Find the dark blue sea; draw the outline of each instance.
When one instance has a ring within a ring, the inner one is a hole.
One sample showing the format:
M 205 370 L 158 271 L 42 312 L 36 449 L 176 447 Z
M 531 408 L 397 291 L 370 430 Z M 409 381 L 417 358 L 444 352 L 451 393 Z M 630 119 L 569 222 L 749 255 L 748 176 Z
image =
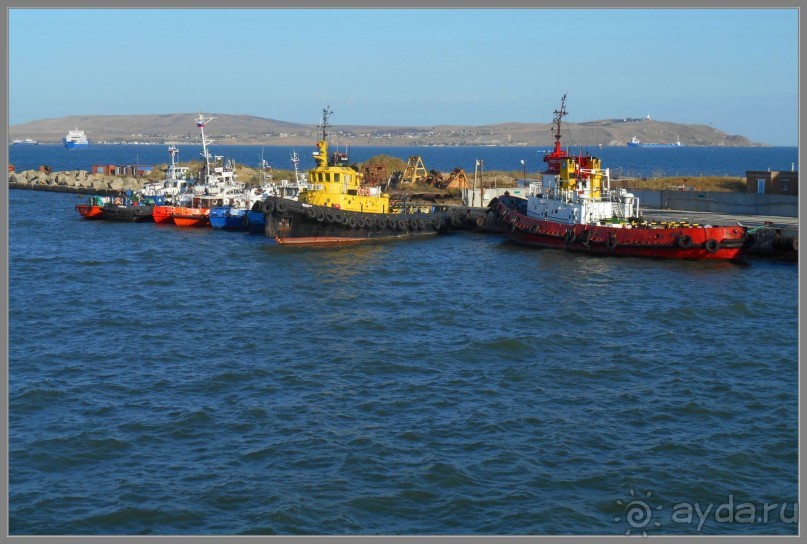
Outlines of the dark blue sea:
M 353 534 L 358 535 L 797 534 L 798 406 L 798 265 L 754 258 L 737 264 L 592 257 L 509 246 L 497 235 L 457 233 L 418 240 L 318 249 L 279 247 L 263 236 L 156 225 L 83 221 L 73 207 L 85 198 L 70 194 L 9 190 L 9 532 L 13 535 Z M 762 155 L 733 166 L 738 169 L 790 168 Z M 461 150 L 444 148 L 449 157 L 431 159 L 435 168 L 453 164 Z M 61 169 L 54 155 L 37 157 Z
M 764 170 L 787 171 L 798 167 L 798 147 L 691 147 L 673 148 L 599 147 L 569 148 L 570 153 L 589 153 L 602 159 L 603 167 L 608 167 L 613 175 L 644 177 L 707 175 L 745 177 L 746 170 Z M 522 147 L 350 147 L 350 161 L 359 163 L 377 155 L 383 154 L 407 160 L 410 155 L 420 155 L 426 168 L 447 172 L 459 166 L 469 173 L 474 171 L 476 160 L 480 160 L 483 171 L 494 170 L 524 172 L 529 176 L 534 176 L 546 166 L 541 159 L 548 148 Z M 66 150 L 62 145 L 10 145 L 9 150 L 10 161 L 18 171 L 37 169 L 42 165 L 48 165 L 54 170 L 90 170 L 93 164 L 131 164 L 148 165 L 167 164 L 170 160 L 166 145 L 94 145 L 88 149 Z M 276 169 L 293 169 L 290 158 L 293 151 L 297 151 L 300 158 L 300 169 L 306 170 L 314 166 L 312 154 L 313 146 L 220 146 L 212 145 L 209 152 L 230 158 L 239 163 L 253 168 L 258 166 L 262 155 Z M 178 161 L 186 161 L 200 159 L 201 145 L 179 145 Z

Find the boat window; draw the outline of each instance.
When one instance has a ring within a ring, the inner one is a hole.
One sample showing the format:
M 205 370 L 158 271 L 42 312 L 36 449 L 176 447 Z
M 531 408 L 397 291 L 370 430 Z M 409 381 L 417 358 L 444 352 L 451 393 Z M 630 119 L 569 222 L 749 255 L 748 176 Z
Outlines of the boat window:
M 331 177 L 330 173 L 325 173 L 325 180 L 326 182 L 330 182 L 331 181 Z
M 339 182 L 340 180 L 340 174 L 338 173 L 334 173 L 334 182 Z

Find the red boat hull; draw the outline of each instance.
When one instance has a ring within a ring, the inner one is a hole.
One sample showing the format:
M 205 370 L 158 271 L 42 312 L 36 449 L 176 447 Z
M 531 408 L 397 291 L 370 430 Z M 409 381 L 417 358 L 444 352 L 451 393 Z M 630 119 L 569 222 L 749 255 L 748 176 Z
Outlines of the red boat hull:
M 177 207 L 173 209 L 172 217 L 176 226 L 183 227 L 204 227 L 210 225 L 209 218 L 209 208 L 199 208 Z
M 172 215 L 174 211 L 175 206 L 155 206 L 153 210 L 154 223 L 169 224 L 174 224 Z
M 599 226 L 579 224 L 567 224 L 528 217 L 500 204 L 496 209 L 498 215 L 509 225 L 508 236 L 513 242 L 530 247 L 554 248 L 597 255 L 644 257 L 697 260 L 702 259 L 733 260 L 739 258 L 747 242 L 746 228 L 738 226 L 719 226 L 715 227 L 639 225 L 628 227 Z
M 89 219 L 103 219 L 103 213 L 101 206 L 85 204 L 76 205 L 76 209 L 84 218 Z

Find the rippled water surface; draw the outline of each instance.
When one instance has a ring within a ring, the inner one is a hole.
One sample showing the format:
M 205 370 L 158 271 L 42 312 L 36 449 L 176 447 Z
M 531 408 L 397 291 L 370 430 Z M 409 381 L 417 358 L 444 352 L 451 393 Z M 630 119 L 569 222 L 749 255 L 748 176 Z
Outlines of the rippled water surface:
M 674 504 L 769 503 L 792 504 L 797 498 L 797 265 L 756 260 L 740 264 L 597 258 L 509 246 L 499 236 L 459 233 L 420 240 L 337 248 L 287 249 L 259 236 L 209 230 L 182 230 L 167 226 L 82 221 L 74 209 L 76 195 L 11 190 L 9 238 L 10 533 L 17 534 L 553 534 L 696 533 L 698 524 L 671 520 Z M 796 534 L 796 525 L 779 519 L 764 523 L 721 523 L 712 519 L 699 528 L 704 534 Z M 652 523 L 637 522 L 627 505 L 639 498 L 651 508 Z

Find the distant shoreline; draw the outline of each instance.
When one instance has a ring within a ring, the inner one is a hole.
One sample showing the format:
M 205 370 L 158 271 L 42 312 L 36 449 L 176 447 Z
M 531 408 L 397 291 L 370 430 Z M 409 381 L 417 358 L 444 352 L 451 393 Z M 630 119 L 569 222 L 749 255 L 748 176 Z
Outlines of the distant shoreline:
M 447 147 L 458 148 L 466 147 L 471 148 L 539 148 L 549 150 L 550 145 L 532 144 L 446 144 L 424 143 L 360 143 L 349 142 L 350 147 L 356 147 L 361 148 L 370 147 L 411 148 L 436 147 L 441 148 Z M 313 145 L 311 140 L 273 142 L 259 141 L 240 141 L 216 142 L 215 146 L 246 146 L 301 147 Z M 163 142 L 121 141 L 91 143 L 90 149 L 97 146 L 117 146 L 122 145 L 155 146 L 182 145 L 191 145 L 202 146 L 201 141 L 182 141 L 172 140 Z M 778 147 L 787 148 L 798 148 L 798 145 L 777 145 L 754 143 L 747 145 L 729 145 L 725 144 L 715 145 L 681 145 L 680 148 L 774 148 Z M 606 145 L 577 143 L 571 146 L 562 146 L 566 148 L 626 148 L 631 146 L 623 145 Z M 41 141 L 35 145 L 63 147 L 62 142 L 53 142 Z M 8 147 L 30 148 L 35 146 L 22 144 L 13 144 L 9 142 Z M 636 147 L 637 152 L 641 153 L 646 149 L 658 149 L 653 147 Z M 349 144 L 341 143 L 336 144 L 342 147 Z M 83 150 L 74 150 L 80 153 Z M 674 148 L 669 148 L 675 153 Z M 659 148 L 668 149 L 660 146 Z
M 554 146 L 554 139 L 549 122 L 503 122 L 481 126 L 465 125 L 388 126 L 342 124 L 329 126 L 329 138 L 340 145 L 385 147 L 446 146 L 498 146 L 515 147 Z M 9 127 L 8 140 L 24 140 L 28 138 L 41 142 L 59 142 L 69 130 L 81 129 L 92 142 L 173 142 L 180 144 L 201 138 L 192 113 L 173 113 L 161 115 L 79 115 L 33 121 Z M 763 145 L 744 136 L 729 134 L 707 124 L 687 124 L 641 118 L 605 119 L 563 124 L 564 144 L 595 146 L 622 146 L 635 139 L 662 144 L 680 142 L 684 146 L 713 146 L 754 147 Z M 219 145 L 313 145 L 321 134 L 316 126 L 254 116 L 210 113 L 212 122 L 205 126 L 205 135 Z

